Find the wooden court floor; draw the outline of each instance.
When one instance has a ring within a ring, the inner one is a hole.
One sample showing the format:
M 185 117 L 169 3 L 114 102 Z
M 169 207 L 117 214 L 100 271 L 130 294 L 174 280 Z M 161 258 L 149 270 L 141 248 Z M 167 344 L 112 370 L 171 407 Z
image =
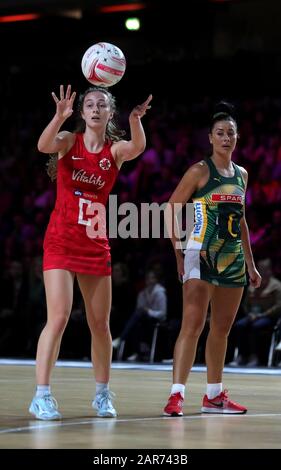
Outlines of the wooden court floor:
M 34 391 L 34 366 L 12 365 L 0 365 L 1 398 L 0 403 L 0 449 L 7 449 L 242 449 L 281 449 L 281 375 L 276 376 L 253 374 L 224 374 L 224 386 L 230 390 L 232 399 L 248 406 L 248 414 L 240 416 L 206 415 L 200 413 L 202 395 L 205 390 L 205 372 L 191 372 L 186 396 L 185 413 L 184 418 L 171 418 L 162 416 L 162 409 L 168 397 L 171 381 L 171 371 L 138 370 L 112 369 L 111 388 L 116 394 L 115 404 L 118 412 L 117 419 L 103 419 L 96 417 L 91 407 L 94 385 L 91 368 L 72 368 L 56 367 L 53 374 L 52 391 L 58 402 L 63 416 L 62 422 L 46 422 L 34 420 L 28 412 L 28 407 Z

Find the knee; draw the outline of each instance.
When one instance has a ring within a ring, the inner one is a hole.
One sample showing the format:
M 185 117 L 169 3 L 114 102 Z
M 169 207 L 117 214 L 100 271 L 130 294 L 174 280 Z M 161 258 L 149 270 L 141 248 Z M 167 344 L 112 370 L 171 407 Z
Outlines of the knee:
M 186 323 L 183 323 L 182 327 L 181 332 L 186 338 L 199 338 L 202 332 L 204 327 L 204 323 L 198 322 L 190 322 Z
M 89 327 L 92 334 L 101 335 L 103 335 L 108 334 L 109 330 L 109 322 L 107 318 L 101 319 L 93 319 L 89 321 Z
M 61 310 L 56 313 L 52 319 L 48 319 L 48 325 L 56 336 L 61 335 L 64 331 L 66 327 L 68 320 L 69 316 L 69 312 L 67 311 Z
M 223 337 L 228 337 L 231 330 L 231 325 L 226 325 L 223 324 L 219 325 L 214 325 L 210 326 L 210 333 L 216 336 Z

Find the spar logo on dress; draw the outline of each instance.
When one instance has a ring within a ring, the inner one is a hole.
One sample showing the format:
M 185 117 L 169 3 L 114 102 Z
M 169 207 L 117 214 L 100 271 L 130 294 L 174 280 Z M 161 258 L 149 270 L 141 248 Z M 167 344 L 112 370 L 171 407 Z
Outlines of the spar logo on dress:
M 211 200 L 214 202 L 221 202 L 238 203 L 242 204 L 243 202 L 243 196 L 234 194 L 212 194 Z
M 110 166 L 111 168 L 111 163 L 109 159 L 105 158 L 103 158 L 103 159 L 99 161 L 99 165 L 102 170 L 109 170 Z

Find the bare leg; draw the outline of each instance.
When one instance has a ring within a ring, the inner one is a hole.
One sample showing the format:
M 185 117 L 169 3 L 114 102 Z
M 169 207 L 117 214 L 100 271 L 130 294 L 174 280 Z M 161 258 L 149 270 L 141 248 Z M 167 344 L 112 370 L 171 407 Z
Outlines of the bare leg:
M 187 380 L 190 370 L 194 362 L 199 337 L 203 329 L 206 319 L 208 306 L 214 287 L 210 284 L 204 281 L 192 279 L 186 282 L 183 286 L 183 318 L 180 333 L 176 342 L 174 353 L 173 383 L 185 384 Z
M 84 299 L 88 324 L 91 332 L 92 338 L 91 352 L 96 382 L 105 383 L 109 382 L 112 353 L 112 340 L 109 327 L 109 318 L 111 306 L 111 276 L 105 276 L 100 277 L 83 274 L 77 274 L 78 282 Z
M 44 280 L 47 304 L 47 323 L 42 331 L 38 342 L 36 360 L 36 371 L 37 385 L 48 385 L 50 382 L 51 371 L 59 353 L 62 336 L 69 318 L 72 306 L 74 273 L 65 270 L 57 269 L 44 271 Z
M 210 329 L 207 340 L 206 347 L 207 380 L 209 384 L 214 383 L 221 383 L 224 364 L 227 346 L 227 342 L 228 336 L 238 310 L 241 300 L 243 292 L 243 288 L 214 287 L 215 288 L 211 301 L 211 312 Z

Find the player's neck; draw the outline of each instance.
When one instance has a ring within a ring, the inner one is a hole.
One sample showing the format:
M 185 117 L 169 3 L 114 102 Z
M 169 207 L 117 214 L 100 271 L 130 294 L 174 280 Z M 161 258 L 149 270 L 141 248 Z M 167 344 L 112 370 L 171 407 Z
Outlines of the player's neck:
M 211 158 L 213 162 L 217 168 L 227 170 L 231 170 L 232 168 L 231 153 L 222 155 L 218 153 L 213 153 L 211 157 Z
M 100 151 L 103 147 L 105 142 L 105 136 L 104 132 L 102 132 L 86 128 L 85 133 L 84 132 L 83 137 L 84 143 L 87 149 L 91 152 L 96 153 Z

